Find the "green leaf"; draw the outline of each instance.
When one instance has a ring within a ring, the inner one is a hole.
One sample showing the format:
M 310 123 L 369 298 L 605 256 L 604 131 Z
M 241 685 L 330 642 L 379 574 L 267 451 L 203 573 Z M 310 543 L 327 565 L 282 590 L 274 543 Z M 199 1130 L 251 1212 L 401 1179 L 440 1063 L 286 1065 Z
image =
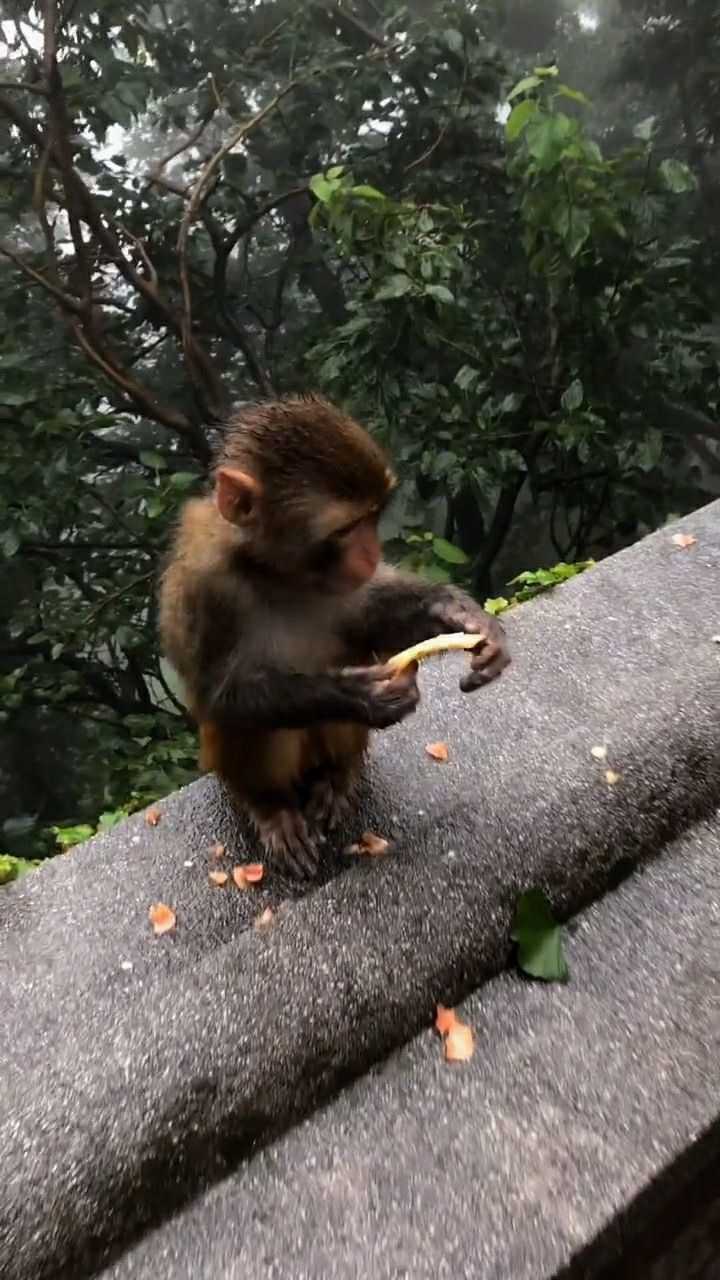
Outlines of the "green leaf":
M 587 106 L 591 105 L 589 99 L 580 91 L 574 89 L 564 84 L 560 84 L 557 88 L 555 96 L 561 96 L 565 98 Z
M 126 819 L 128 815 L 124 808 L 119 808 L 112 811 L 107 811 L 101 814 L 98 821 L 98 831 L 102 832 L 110 830 L 122 821 Z
M 499 413 L 503 415 L 513 413 L 517 411 L 523 403 L 523 399 L 522 395 L 516 392 L 509 392 L 503 399 L 499 406 Z
M 434 537 L 432 543 L 433 551 L 436 557 L 447 563 L 460 565 L 468 563 L 468 557 L 462 549 L 454 545 L 445 539 L 440 537 Z
M 309 186 L 318 201 L 323 204 L 328 203 L 337 190 L 337 184 L 329 180 L 321 175 L 314 175 L 310 180 Z
M 571 213 L 565 243 L 567 251 L 571 259 L 576 258 L 590 237 L 591 227 L 589 214 L 576 208 Z
M 573 131 L 573 121 L 561 112 L 554 115 L 539 117 L 534 123 L 532 131 L 528 136 L 528 148 L 541 170 L 549 170 L 558 162 L 564 150 L 565 145 Z
M 185 472 L 176 472 L 171 475 L 169 482 L 172 487 L 182 490 L 186 489 L 196 482 L 198 477 L 195 473 Z
M 107 115 L 111 119 L 122 126 L 130 127 L 133 121 L 132 113 L 116 94 L 112 93 L 108 93 L 99 99 L 99 106 Z
M 445 43 L 450 50 L 455 53 L 462 53 L 463 49 L 463 38 L 461 34 L 457 29 L 449 28 L 443 32 L 443 36 Z
M 675 194 L 679 194 L 695 190 L 697 183 L 695 176 L 687 165 L 678 160 L 670 158 L 661 163 L 659 169 L 662 179 L 669 190 Z
M 647 117 L 636 125 L 633 129 L 633 135 L 639 140 L 645 142 L 650 141 L 654 131 L 656 119 L 657 118 L 653 115 Z
M 39 865 L 38 860 L 31 860 L 11 855 L 0 855 L 0 885 L 6 884 L 16 879 L 30 871 Z
M 387 199 L 383 192 L 372 186 L 364 184 L 352 187 L 351 192 L 353 196 L 360 197 L 366 199 L 383 201 Z
M 160 495 L 150 496 L 147 502 L 147 513 L 149 518 L 153 519 L 162 514 L 165 510 L 165 503 Z
M 538 87 L 541 83 L 541 78 L 537 75 L 531 75 L 520 80 L 513 88 L 508 95 L 507 101 L 510 102 L 520 95 Z
M 515 141 L 533 116 L 539 112 L 538 103 L 531 99 L 526 99 L 513 109 L 506 123 L 506 139 L 511 142 Z
M 64 645 L 58 642 L 52 645 L 51 651 L 51 657 L 52 661 L 56 661 L 60 657 L 64 650 Z
M 511 936 L 518 946 L 518 963 L 520 968 L 529 975 L 546 981 L 565 981 L 568 976 L 568 968 L 564 957 L 562 943 L 562 929 L 554 920 L 548 901 L 542 891 L 533 889 L 522 893 L 518 901 Z
M 33 403 L 35 396 L 30 394 L 17 391 L 3 390 L 0 394 L 0 403 L 7 407 L 16 407 Z
M 74 826 L 61 827 L 53 826 L 51 830 L 57 842 L 63 850 L 68 849 L 91 838 L 95 833 L 95 828 L 88 824 L 79 824 Z
M 438 301 L 447 304 L 453 304 L 455 301 L 454 295 L 446 286 L 438 284 L 425 285 L 424 293 L 432 297 Z
M 345 170 L 345 166 L 341 165 L 333 166 L 328 169 L 326 175 L 328 179 L 333 180 L 337 179 L 342 176 Z
M 578 409 L 582 404 L 584 399 L 584 388 L 581 379 L 575 379 L 570 385 L 564 393 L 561 399 L 561 404 L 566 413 L 571 413 Z
M 504 597 L 498 597 L 485 600 L 483 607 L 486 612 L 494 616 L 496 616 L 506 610 L 510 607 L 510 601 Z
M 559 73 L 559 68 L 555 65 L 550 65 L 548 66 L 538 66 L 534 68 L 535 75 L 543 79 L 557 77 Z
M 479 370 L 474 369 L 468 365 L 463 365 L 454 378 L 454 382 L 461 390 L 466 391 L 476 382 L 480 375 Z
M 156 470 L 161 470 L 167 468 L 167 461 L 161 454 L 153 450 L 144 450 L 139 452 L 139 460 L 145 466 L 150 467 Z
M 413 287 L 413 283 L 409 276 L 402 273 L 398 273 L 390 276 L 375 294 L 375 300 L 380 301 L 401 297 L 410 292 Z
M 69 67 L 63 64 L 62 71 L 62 78 L 63 88 L 66 90 L 88 84 L 86 77 L 80 69 L 75 67 Z
M 6 558 L 12 558 L 17 552 L 20 546 L 20 539 L 18 534 L 15 530 L 9 529 L 0 533 L 0 549 Z
M 430 581 L 437 583 L 448 583 L 452 581 L 449 571 L 436 564 L 421 565 L 417 571 L 425 578 Z

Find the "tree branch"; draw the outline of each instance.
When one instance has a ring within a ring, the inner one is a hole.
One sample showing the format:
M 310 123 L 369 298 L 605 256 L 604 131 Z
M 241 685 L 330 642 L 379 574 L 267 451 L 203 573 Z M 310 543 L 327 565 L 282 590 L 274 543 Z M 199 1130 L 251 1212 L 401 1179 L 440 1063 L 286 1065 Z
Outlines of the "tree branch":
M 527 473 L 523 472 L 515 475 L 502 486 L 491 522 L 481 550 L 472 565 L 472 587 L 479 596 L 487 596 L 491 591 L 490 570 L 504 543 L 512 523 L 516 504 L 527 477 Z
M 97 239 L 102 248 L 124 278 L 163 318 L 169 329 L 179 337 L 183 334 L 181 319 L 175 311 L 162 297 L 152 279 L 147 279 L 129 262 L 114 231 L 106 223 L 90 192 L 75 168 L 66 166 L 63 173 L 63 164 L 53 140 L 42 133 L 31 119 L 4 95 L 0 93 L 0 109 L 16 126 L 24 139 L 42 153 L 49 143 L 52 161 L 60 170 L 73 193 L 77 209 Z M 208 411 L 210 417 L 221 421 L 228 407 L 222 384 L 207 354 L 191 335 L 186 345 L 191 354 L 188 364 L 189 372 L 198 386 L 198 378 L 209 394 Z M 202 429 L 183 415 L 174 413 L 162 423 L 177 431 L 179 419 L 183 422 L 183 433 L 193 440 L 194 453 L 206 463 L 210 460 L 210 451 Z
M 246 123 L 235 130 L 210 159 L 205 166 L 192 192 L 180 226 L 177 242 L 180 281 L 182 290 L 184 310 L 181 325 L 182 342 L 189 361 L 193 341 L 192 332 L 192 299 L 189 276 L 188 259 L 188 246 L 191 226 L 198 215 L 207 196 L 214 176 L 223 159 L 233 148 L 241 143 L 255 127 L 261 123 L 297 85 L 297 81 L 290 81 L 278 94 Z
M 8 79 L 10 80 L 0 80 L 0 90 L 18 90 L 45 97 L 47 92 L 44 87 L 38 83 L 32 83 Z
M 51 294 L 64 310 L 76 315 L 81 315 L 83 311 L 82 306 L 73 295 L 67 293 L 33 268 L 5 244 L 0 243 L 0 253 L 11 261 L 26 275 L 46 291 Z

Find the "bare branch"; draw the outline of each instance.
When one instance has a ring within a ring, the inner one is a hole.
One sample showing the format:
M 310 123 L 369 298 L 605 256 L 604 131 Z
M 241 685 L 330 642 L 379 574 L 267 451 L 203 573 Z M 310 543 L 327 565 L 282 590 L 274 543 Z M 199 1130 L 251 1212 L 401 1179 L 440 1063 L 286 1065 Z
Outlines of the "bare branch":
M 105 595 L 98 605 L 91 609 L 82 621 L 81 630 L 85 628 L 99 616 L 107 607 L 138 587 L 154 581 L 157 571 L 154 569 L 127 583 L 117 590 Z
M 19 90 L 41 96 L 46 96 L 46 91 L 44 87 L 38 83 L 30 83 L 21 81 L 11 80 L 0 80 L 0 89 L 5 90 Z
M 80 316 L 83 312 L 83 307 L 74 296 L 67 293 L 29 265 L 16 253 L 5 244 L 0 243 L 0 252 L 11 261 L 26 275 L 33 280 L 54 297 L 64 309 Z
M 74 320 L 70 323 L 76 340 L 90 362 L 100 369 L 109 380 L 118 387 L 148 416 L 188 440 L 195 452 L 207 460 L 210 452 L 204 436 L 190 419 L 178 411 L 161 403 L 151 392 L 116 363 L 110 353 L 98 351 L 86 334 L 80 321 Z
M 429 159 L 442 142 L 447 132 L 450 122 L 446 122 L 441 128 L 432 144 L 415 160 L 406 166 L 403 172 L 406 174 L 423 164 L 425 161 Z
M 226 252 L 230 254 L 241 238 L 247 233 L 262 219 L 268 214 L 279 208 L 285 203 L 297 196 L 309 193 L 309 187 L 306 183 L 294 187 L 270 199 L 252 211 L 248 216 L 237 223 L 225 245 Z
M 151 174 L 147 176 L 147 180 L 142 192 L 147 191 L 148 187 L 154 185 L 180 196 L 184 199 L 189 199 L 191 192 L 191 188 L 183 185 L 158 174 Z
M 158 180 L 162 175 L 167 165 L 191 147 L 197 143 L 218 109 L 223 105 L 219 102 L 202 118 L 197 127 L 189 136 L 177 145 L 159 161 L 148 176 L 148 181 L 153 182 Z M 212 76 L 210 78 L 214 84 L 214 80 Z
M 270 114 L 276 109 L 281 101 L 298 86 L 294 80 L 288 83 L 273 99 L 245 124 L 235 130 L 206 164 L 193 190 L 180 226 L 177 243 L 179 263 L 179 272 L 183 296 L 184 310 L 182 321 L 182 340 L 188 359 L 192 341 L 192 300 L 189 277 L 188 258 L 188 245 L 190 229 L 208 195 L 211 183 L 224 157 Z
M 186 340 L 179 315 L 155 290 L 151 280 L 146 279 L 128 260 L 114 231 L 105 221 L 91 194 L 75 168 L 66 168 L 65 175 L 82 212 L 82 217 L 96 237 L 100 245 L 128 283 L 157 309 L 171 331 L 182 339 L 188 358 L 189 371 L 199 389 L 204 388 L 208 393 L 207 411 L 212 418 L 219 420 L 225 416 L 227 401 L 222 382 L 217 373 L 208 354 L 191 334 Z M 0 94 L 0 109 L 16 126 L 26 140 L 42 152 L 48 140 L 28 116 L 4 95 Z M 209 459 L 209 449 L 200 428 L 193 428 L 195 436 L 195 453 L 205 461 Z M 53 162 L 62 169 L 56 146 L 51 142 L 51 154 Z

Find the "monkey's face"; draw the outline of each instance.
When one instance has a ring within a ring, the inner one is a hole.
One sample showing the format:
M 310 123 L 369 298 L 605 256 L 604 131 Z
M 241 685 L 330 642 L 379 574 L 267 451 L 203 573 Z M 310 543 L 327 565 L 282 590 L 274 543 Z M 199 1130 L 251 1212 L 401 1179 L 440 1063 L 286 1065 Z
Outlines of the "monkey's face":
M 275 511 L 265 512 L 261 521 L 262 531 L 255 545 L 260 557 L 276 578 L 283 577 L 296 593 L 337 596 L 349 594 L 363 586 L 375 573 L 381 557 L 381 552 L 377 528 L 379 513 L 376 508 L 369 509 L 326 501 L 303 513 L 296 508 L 287 508 L 281 515 Z
M 317 539 L 309 550 L 306 563 L 308 572 L 316 589 L 332 595 L 345 595 L 357 590 L 372 578 L 379 564 L 381 552 L 377 529 L 378 513 L 373 511 L 364 513 Z

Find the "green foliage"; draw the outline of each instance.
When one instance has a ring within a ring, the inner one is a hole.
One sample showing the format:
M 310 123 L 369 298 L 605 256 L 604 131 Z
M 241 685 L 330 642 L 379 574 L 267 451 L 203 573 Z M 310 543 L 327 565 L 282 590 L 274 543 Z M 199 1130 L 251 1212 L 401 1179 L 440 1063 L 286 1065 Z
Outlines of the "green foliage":
M 0 854 L 0 886 L 7 884 L 19 878 L 30 871 L 35 867 L 39 865 L 37 861 L 29 860 L 8 855 L 4 855 Z
M 95 833 L 93 826 L 88 824 L 78 824 L 71 826 L 64 827 L 52 826 L 51 831 L 54 836 L 59 847 L 64 851 L 91 838 Z
M 572 564 L 560 563 L 548 569 L 542 569 L 535 571 L 525 571 L 511 579 L 509 585 L 518 587 L 512 598 L 512 603 L 521 603 L 549 590 L 594 566 L 595 562 L 592 559 Z
M 421 533 L 405 532 L 402 541 L 406 552 L 398 562 L 401 567 L 420 574 L 430 581 L 441 583 L 457 582 L 462 583 L 467 575 L 466 571 L 469 561 L 468 556 L 458 547 L 428 530 Z
M 530 976 L 547 981 L 565 981 L 568 977 L 568 969 L 563 951 L 561 927 L 555 922 L 548 901 L 541 890 L 532 889 L 521 894 L 518 900 L 511 936 L 517 945 L 519 967 Z
M 50 831 L 59 849 L 65 851 L 89 840 L 97 834 L 102 834 L 110 830 L 142 805 L 137 796 L 133 797 L 126 805 L 101 813 L 96 823 L 61 826 L 53 826 Z
M 543 593 L 548 591 L 594 566 L 593 559 L 572 564 L 560 563 L 552 567 L 533 571 L 525 571 L 511 579 L 508 585 L 520 588 L 509 597 L 486 598 L 483 606 L 486 611 L 496 616 Z
M 98 817 L 150 800 L 195 776 L 195 747 L 177 680 L 158 654 L 155 599 L 158 565 L 182 502 L 203 486 L 219 425 L 233 403 L 315 385 L 357 413 L 393 450 L 401 485 L 384 529 L 388 554 L 439 581 L 462 582 L 499 611 L 553 585 L 536 564 L 576 565 L 602 555 L 716 495 L 720 402 L 715 155 L 720 128 L 717 6 L 663 6 L 628 0 L 614 57 L 634 84 L 612 119 L 599 88 L 614 59 L 608 32 L 585 32 L 567 3 L 476 6 L 439 0 L 405 9 L 388 0 L 364 7 L 265 3 L 78 6 L 54 31 L 58 75 L 49 79 L 42 48 L 47 9 L 32 17 L 13 0 L 4 26 L 6 87 L 0 90 L 0 276 L 4 325 L 0 342 L 0 501 L 4 515 L 0 532 L 0 802 L 6 814 L 2 847 L 25 860 L 57 848 L 54 828 L 98 827 Z M 505 604 L 498 587 L 528 562 L 523 522 L 533 516 L 534 570 Z M 66 132 L 72 174 L 42 144 L 50 121 Z

